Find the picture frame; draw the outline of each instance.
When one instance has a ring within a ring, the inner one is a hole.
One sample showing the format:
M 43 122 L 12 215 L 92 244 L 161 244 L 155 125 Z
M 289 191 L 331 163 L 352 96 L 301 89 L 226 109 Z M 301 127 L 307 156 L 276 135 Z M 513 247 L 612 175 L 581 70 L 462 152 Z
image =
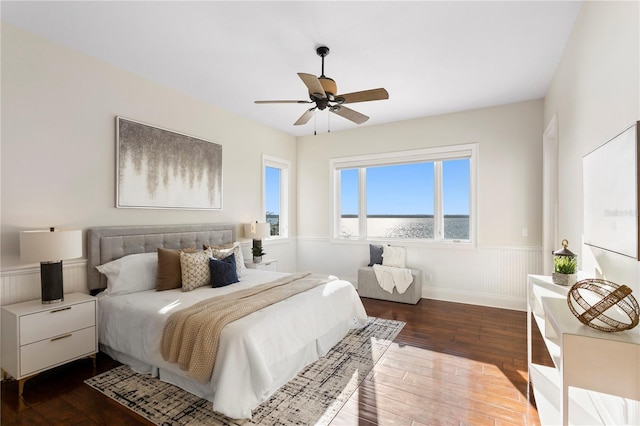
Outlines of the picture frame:
M 222 145 L 202 139 L 118 116 L 116 120 L 116 208 L 176 209 L 197 210 L 222 210 Z

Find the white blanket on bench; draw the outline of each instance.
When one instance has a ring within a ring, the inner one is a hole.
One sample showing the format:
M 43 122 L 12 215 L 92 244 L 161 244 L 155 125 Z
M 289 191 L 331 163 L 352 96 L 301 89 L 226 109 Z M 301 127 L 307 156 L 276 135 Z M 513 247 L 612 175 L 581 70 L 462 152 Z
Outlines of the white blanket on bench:
M 374 264 L 373 269 L 379 284 L 385 291 L 392 293 L 394 288 L 396 288 L 399 294 L 403 294 L 411 284 L 413 281 L 413 277 L 410 269 L 386 266 Z

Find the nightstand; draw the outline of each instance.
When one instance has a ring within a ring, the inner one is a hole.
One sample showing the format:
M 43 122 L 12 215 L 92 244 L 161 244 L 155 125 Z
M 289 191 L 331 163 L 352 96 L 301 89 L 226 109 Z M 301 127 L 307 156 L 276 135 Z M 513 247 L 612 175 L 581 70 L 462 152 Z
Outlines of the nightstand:
M 22 395 L 25 381 L 41 372 L 83 357 L 92 357 L 95 366 L 95 355 L 98 351 L 97 336 L 97 307 L 95 297 L 81 293 L 65 294 L 64 302 L 55 304 L 42 304 L 40 300 L 36 300 L 3 306 L 1 312 L 2 347 L 1 349 L 3 377 L 8 373 L 18 381 L 18 393 Z
M 274 260 L 263 260 L 262 262 L 255 264 L 257 263 L 245 263 L 246 267 L 250 269 L 254 269 L 270 271 L 276 271 L 278 270 L 277 265 L 277 260 L 273 259 Z

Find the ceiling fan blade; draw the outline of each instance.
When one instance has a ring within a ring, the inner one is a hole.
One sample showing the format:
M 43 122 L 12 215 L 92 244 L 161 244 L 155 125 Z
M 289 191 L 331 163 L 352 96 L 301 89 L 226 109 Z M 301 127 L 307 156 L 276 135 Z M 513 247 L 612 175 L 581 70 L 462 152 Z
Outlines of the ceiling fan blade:
M 311 101 L 297 100 L 258 100 L 260 101 L 255 101 L 256 104 L 264 104 L 283 103 L 290 103 L 305 104 L 312 103 Z
M 336 96 L 336 100 L 344 99 L 343 103 L 353 103 L 389 99 L 389 93 L 383 88 L 374 89 L 338 95 Z
M 330 111 L 357 124 L 361 124 L 367 121 L 369 117 L 365 115 L 344 106 L 340 105 L 335 106 L 330 108 Z
M 299 119 L 293 124 L 296 125 L 303 125 L 307 123 L 311 118 L 313 115 L 313 111 L 315 110 L 315 106 L 314 108 L 311 108 L 303 113 L 303 115 L 299 117 Z
M 298 73 L 298 76 L 302 79 L 303 83 L 308 87 L 309 93 L 313 95 L 313 94 L 321 96 L 322 98 L 326 98 L 325 92 L 320 82 L 316 76 L 311 74 L 303 73 Z

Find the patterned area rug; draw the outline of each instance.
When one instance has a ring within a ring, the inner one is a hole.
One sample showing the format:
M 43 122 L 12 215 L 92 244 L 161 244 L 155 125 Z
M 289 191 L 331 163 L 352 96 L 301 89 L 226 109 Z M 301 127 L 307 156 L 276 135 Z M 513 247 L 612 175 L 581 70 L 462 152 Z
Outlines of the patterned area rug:
M 240 422 L 227 418 L 212 411 L 210 402 L 195 396 L 177 387 L 146 375 L 135 373 L 127 366 L 121 366 L 89 379 L 84 382 L 157 425 L 327 425 L 366 376 L 404 326 L 404 322 L 369 317 L 367 325 L 361 329 L 353 330 L 325 356 L 303 370 L 291 381 L 278 390 L 266 401 L 254 410 L 252 420 Z

